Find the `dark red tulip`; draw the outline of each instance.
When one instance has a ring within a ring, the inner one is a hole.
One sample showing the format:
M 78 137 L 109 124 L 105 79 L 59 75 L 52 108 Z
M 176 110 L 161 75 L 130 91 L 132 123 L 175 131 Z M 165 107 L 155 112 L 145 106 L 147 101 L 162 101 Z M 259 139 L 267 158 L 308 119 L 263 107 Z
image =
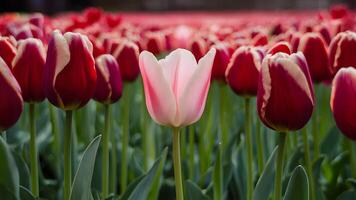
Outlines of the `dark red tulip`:
M 148 33 L 147 33 L 145 37 L 146 37 L 144 41 L 145 42 L 143 46 L 144 46 L 145 50 L 149 51 L 154 54 L 157 55 L 164 52 L 165 50 L 165 37 L 163 33 L 159 32 L 152 32 Z M 120 63 L 119 64 L 120 66 Z
M 259 34 L 258 34 L 253 38 L 252 43 L 253 46 L 264 46 L 268 44 L 268 38 L 266 34 L 261 33 Z
M 103 54 L 96 59 L 96 65 L 97 80 L 95 92 L 93 98 L 101 103 L 110 104 L 118 101 L 122 94 L 122 81 L 119 67 L 117 62 L 113 56 L 109 54 Z
M 139 55 L 139 50 L 137 45 L 133 42 L 126 40 L 122 40 L 112 54 L 116 59 L 119 65 L 121 74 L 124 81 L 128 81 L 130 82 L 136 80 L 140 72 L 139 67 L 139 63 L 138 59 Z
M 337 126 L 345 136 L 353 140 L 356 140 L 356 106 L 355 102 L 356 98 L 356 69 L 352 67 L 346 67 L 348 68 L 343 68 L 338 71 L 334 78 L 332 85 L 331 99 L 330 101 L 331 109 L 333 113 Z
M 258 78 L 262 60 L 262 55 L 257 51 L 255 47 L 250 47 L 242 46 L 235 51 L 232 56 L 226 71 L 226 81 L 236 94 L 241 95 L 254 96 L 257 94 Z
M 204 56 L 206 54 L 207 50 L 207 45 L 205 41 L 203 40 L 205 39 L 199 38 L 195 38 L 190 45 L 190 49 L 194 56 L 196 60 L 198 60 Z
M 45 97 L 44 86 L 43 82 L 44 80 L 44 67 L 46 55 L 45 54 L 45 49 L 42 43 L 39 39 L 29 38 L 24 40 L 20 40 L 18 44 L 18 48 L 17 53 L 13 61 L 13 66 L 12 70 L 13 74 L 17 80 L 21 88 L 22 94 L 24 101 L 29 102 L 39 102 L 43 101 Z
M 225 81 L 225 73 L 227 68 L 228 62 L 229 64 L 230 57 L 228 49 L 226 45 L 221 43 L 219 43 L 212 46 L 216 49 L 216 51 L 212 71 L 212 80 L 216 80 Z
M 16 48 L 15 48 L 10 40 L 12 40 L 8 37 L 0 37 L 0 57 L 4 60 L 8 67 L 12 68 L 12 63 L 14 56 L 15 58 L 16 52 Z
M 292 35 L 290 42 L 293 54 L 294 52 L 295 54 L 298 50 L 298 48 L 300 41 L 300 39 L 301 37 L 303 35 L 298 32 L 293 34 Z
M 298 50 L 299 51 L 303 52 L 304 55 L 308 64 L 310 73 L 313 81 L 317 83 L 318 83 L 322 81 L 329 80 L 332 76 L 332 70 L 329 64 L 329 59 L 327 50 L 327 46 L 324 40 L 319 33 L 305 33 L 301 38 Z
M 273 55 L 269 54 L 264 58 L 260 72 L 257 96 L 257 107 L 260 118 L 265 125 L 277 131 L 294 131 L 302 128 L 309 120 L 312 114 L 315 103 L 314 97 L 314 93 L 311 80 L 308 69 L 307 63 L 302 53 L 301 52 L 289 55 L 284 53 L 278 53 Z
M 273 55 L 279 52 L 282 52 L 287 54 L 291 54 L 291 48 L 288 42 L 279 42 L 274 45 L 268 50 L 267 54 L 271 54 Z
M 23 100 L 21 94 L 21 90 L 19 85 L 15 78 L 12 74 L 9 68 L 6 64 L 2 58 L 0 58 L 0 113 L 4 113 L 0 117 L 0 131 L 3 131 L 9 128 L 15 124 L 19 118 L 23 110 Z
M 335 74 L 341 67 L 346 67 L 351 66 L 356 67 L 356 58 L 355 54 L 356 44 L 356 32 L 347 31 L 346 32 L 342 32 L 336 35 L 333 39 L 330 44 L 329 50 L 330 60 L 330 64 Z
M 70 110 L 77 109 L 85 105 L 93 96 L 96 84 L 96 74 L 94 60 L 92 53 L 93 48 L 91 43 L 87 37 L 78 33 L 67 32 L 63 35 L 58 31 L 54 31 L 48 47 L 47 56 L 44 73 L 45 75 L 45 89 L 46 95 L 49 101 L 56 106 L 65 110 Z

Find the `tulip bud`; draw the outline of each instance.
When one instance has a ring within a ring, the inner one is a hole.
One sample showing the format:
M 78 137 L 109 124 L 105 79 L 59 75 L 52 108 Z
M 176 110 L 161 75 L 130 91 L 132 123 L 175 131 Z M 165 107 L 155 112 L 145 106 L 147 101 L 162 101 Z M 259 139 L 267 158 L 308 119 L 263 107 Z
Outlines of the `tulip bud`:
M 195 38 L 190 45 L 190 50 L 191 50 L 193 54 L 196 59 L 197 60 L 198 60 L 205 55 L 205 54 L 207 50 L 207 45 L 205 41 L 203 40 L 205 39 L 199 38 Z
M 356 32 L 347 31 L 346 32 L 342 32 L 336 35 L 333 39 L 330 44 L 329 52 L 330 58 L 330 64 L 335 74 L 341 67 L 346 67 L 351 66 L 356 67 L 356 57 L 354 54 L 354 52 L 356 48 Z
M 137 45 L 133 42 L 126 40 L 122 40 L 119 45 L 114 51 L 112 55 L 115 57 L 119 65 L 121 74 L 124 81 L 133 82 L 131 81 L 137 80 L 136 79 L 140 72 L 139 67 L 138 56 L 139 58 L 139 49 Z
M 165 37 L 163 33 L 159 32 L 151 32 L 147 33 L 145 37 L 146 37 L 144 41 L 145 41 L 144 45 L 143 45 L 147 51 L 149 51 L 156 55 L 157 55 L 165 51 Z M 120 66 L 120 63 L 119 64 Z
M 329 60 L 326 43 L 320 35 L 316 33 L 307 33 L 302 36 L 302 37 L 299 44 L 298 51 L 302 51 L 304 55 L 308 64 L 310 73 L 313 81 L 318 83 L 322 81 L 329 80 L 332 76 L 332 69 L 331 69 L 329 64 Z
M 302 128 L 309 120 L 312 114 L 315 102 L 314 97 L 314 93 L 308 67 L 303 54 L 299 52 L 299 53 L 289 55 L 284 53 L 278 53 L 273 55 L 269 54 L 264 58 L 260 72 L 257 96 L 257 107 L 260 118 L 265 125 L 277 131 L 293 131 Z
M 0 58 L 0 113 L 2 113 L 0 116 L 0 131 L 3 131 L 9 128 L 15 124 L 19 118 L 23 110 L 23 100 L 21 94 L 21 90 L 19 85 L 15 78 L 12 74 L 9 68 L 6 64 L 2 58 Z
M 348 68 L 343 68 L 339 70 L 335 76 L 332 84 L 332 88 L 330 104 L 334 117 L 337 126 L 345 136 L 353 140 L 356 140 L 356 106 L 355 102 L 356 96 L 356 69 L 352 67 L 346 67 Z
M 67 32 L 63 35 L 58 31 L 54 31 L 48 46 L 47 56 L 44 73 L 45 75 L 45 89 L 46 95 L 49 101 L 56 106 L 65 110 L 70 110 L 77 109 L 85 105 L 93 95 L 96 84 L 96 74 L 94 60 L 92 53 L 92 45 L 87 37 L 78 33 Z
M 227 46 L 221 43 L 217 43 L 219 44 L 213 45 L 213 46 L 216 50 L 212 71 L 212 79 L 215 80 L 220 80 L 225 81 L 225 74 L 227 66 L 229 62 L 230 57 L 229 52 Z
M 12 43 L 11 44 L 10 38 L 6 37 L 0 37 L 0 57 L 4 60 L 8 67 L 12 68 L 12 62 L 16 54 L 16 50 Z
M 118 64 L 113 56 L 109 54 L 103 54 L 96 59 L 96 65 L 97 80 L 96 87 L 94 95 L 94 99 L 102 103 L 109 104 L 113 103 L 119 100 L 122 94 L 122 83 L 120 71 Z
M 257 34 L 254 38 L 253 36 L 252 45 L 255 46 L 264 46 L 268 44 L 268 39 L 267 35 L 263 34 L 264 33 L 261 33 Z
M 29 38 L 24 40 L 20 40 L 18 44 L 18 50 L 16 55 L 13 61 L 13 66 L 12 70 L 13 74 L 21 87 L 22 94 L 24 101 L 29 102 L 39 102 L 43 101 L 45 97 L 44 86 L 43 82 L 44 80 L 45 49 L 42 43 L 39 39 Z
M 143 51 L 140 55 L 140 68 L 143 80 L 144 86 L 147 109 L 151 116 L 157 123 L 173 127 L 182 127 L 196 122 L 202 115 L 205 105 L 206 99 L 210 84 L 211 71 L 215 53 L 214 49 L 211 50 L 197 63 L 192 53 L 183 49 L 177 49 L 171 53 L 165 58 L 157 61 L 154 55 L 147 51 Z
M 226 72 L 226 78 L 227 82 L 236 94 L 243 95 L 254 96 L 257 94 L 258 78 L 262 60 L 262 55 L 254 47 L 250 47 L 242 46 L 235 51 L 231 58 L 228 66 Z
M 277 43 L 268 50 L 267 54 L 271 54 L 273 55 L 279 52 L 282 52 L 287 54 L 291 54 L 291 48 L 288 42 L 279 42 Z

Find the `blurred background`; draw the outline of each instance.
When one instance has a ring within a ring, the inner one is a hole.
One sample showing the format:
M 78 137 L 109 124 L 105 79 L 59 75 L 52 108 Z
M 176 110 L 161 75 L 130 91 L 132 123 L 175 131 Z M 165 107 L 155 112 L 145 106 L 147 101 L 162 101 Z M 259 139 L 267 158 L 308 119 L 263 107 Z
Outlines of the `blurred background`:
M 342 3 L 347 5 L 351 8 L 356 8 L 356 0 L 0 0 L 0 12 L 42 12 L 48 14 L 54 14 L 59 12 L 75 10 L 81 10 L 84 8 L 91 6 L 97 6 L 109 11 L 176 11 L 199 10 L 209 10 L 213 11 L 232 10 L 249 10 L 253 9 L 266 10 L 295 9 L 324 9 L 335 3 Z

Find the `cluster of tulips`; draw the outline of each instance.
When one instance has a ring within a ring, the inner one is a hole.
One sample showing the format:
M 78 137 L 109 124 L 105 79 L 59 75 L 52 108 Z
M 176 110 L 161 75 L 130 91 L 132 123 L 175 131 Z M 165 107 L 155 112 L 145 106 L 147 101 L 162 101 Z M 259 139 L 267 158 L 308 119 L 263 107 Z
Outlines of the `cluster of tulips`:
M 66 199 L 175 199 L 172 195 L 163 193 L 164 177 L 173 177 L 175 190 L 168 190 L 178 200 L 189 199 L 253 199 L 258 200 L 269 199 L 274 188 L 273 199 L 308 199 L 315 200 L 336 198 L 329 188 L 322 188 L 320 175 L 315 172 L 315 165 L 322 163 L 325 158 L 320 146 L 327 131 L 344 133 L 345 152 L 344 159 L 348 161 L 346 175 L 355 186 L 356 158 L 352 140 L 356 140 L 356 31 L 356 15 L 343 6 L 336 6 L 327 11 L 304 13 L 248 13 L 237 15 L 227 15 L 216 19 L 208 14 L 196 15 L 166 14 L 162 16 L 145 14 L 124 14 L 108 13 L 96 8 L 90 8 L 80 13 L 68 13 L 50 17 L 40 14 L 3 14 L 0 18 L 0 129 L 2 135 L 0 152 L 4 162 L 0 180 L 0 199 L 62 198 Z M 39 136 L 37 124 L 50 123 L 50 137 L 44 138 L 54 144 L 54 151 L 42 150 L 43 157 L 54 155 L 48 162 L 54 162 L 58 187 L 54 195 L 39 186 L 46 185 L 44 176 L 48 167 L 43 164 L 45 159 L 38 156 Z M 90 130 L 84 126 L 94 127 L 96 136 L 81 155 L 81 162 L 77 162 L 79 132 Z M 26 130 L 30 133 L 29 145 L 16 150 L 11 148 L 11 135 Z M 302 165 L 294 165 L 291 173 L 284 171 L 288 153 L 302 148 Z M 346 191 L 343 199 L 355 197 L 355 190 L 347 191 L 347 186 L 338 187 L 337 175 L 330 184 L 331 190 Z M 11 171 L 27 167 L 26 160 L 30 166 L 30 185 L 22 185 L 23 173 Z M 168 152 L 163 147 L 172 144 L 171 164 L 164 164 Z M 99 170 L 100 183 L 95 186 L 91 183 L 94 171 Z M 82 118 L 94 117 L 94 123 L 80 119 L 73 111 L 83 114 Z M 132 166 L 142 165 L 143 173 L 133 172 Z M 65 110 L 64 127 L 59 129 L 62 114 Z M 145 110 L 144 103 L 152 120 L 163 127 L 151 123 Z M 98 148 L 101 156 L 99 166 L 95 158 Z M 334 120 L 324 119 L 330 109 Z M 155 163 L 155 152 L 163 152 Z M 141 147 L 134 144 L 138 134 Z M 135 160 L 135 153 L 140 154 L 142 161 Z M 16 157 L 11 152 L 25 152 Z M 173 137 L 167 143 L 165 134 Z M 18 159 L 23 160 L 23 166 L 19 166 Z M 331 145 L 338 146 L 332 137 Z M 26 112 L 29 116 L 21 117 L 22 112 Z M 273 152 L 267 148 L 277 146 Z M 271 155 L 266 164 L 265 157 Z M 123 102 L 116 106 L 121 97 Z M 289 182 L 282 181 L 290 176 Z M 24 110 L 24 102 L 29 106 Z M 336 128 L 331 128 L 336 121 Z M 73 126 L 80 127 L 74 131 Z

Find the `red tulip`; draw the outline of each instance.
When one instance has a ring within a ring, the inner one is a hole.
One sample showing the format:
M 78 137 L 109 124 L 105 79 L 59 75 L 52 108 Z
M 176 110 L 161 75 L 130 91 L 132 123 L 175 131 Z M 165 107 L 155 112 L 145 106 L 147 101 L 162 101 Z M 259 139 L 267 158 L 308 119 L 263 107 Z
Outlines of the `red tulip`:
M 79 108 L 85 105 L 93 95 L 95 89 L 96 79 L 96 74 L 94 60 L 92 53 L 92 45 L 87 37 L 78 33 L 67 32 L 63 35 L 58 31 L 54 31 L 51 39 L 49 43 L 45 68 L 45 89 L 46 95 L 49 101 L 56 106 L 65 110 L 71 110 Z
M 243 95 L 254 96 L 257 94 L 258 78 L 262 60 L 262 56 L 255 47 L 250 47 L 242 46 L 235 51 L 231 58 L 228 66 L 226 72 L 226 78 L 227 82 L 236 94 Z
M 289 55 L 284 53 L 278 53 L 274 55 L 269 54 L 264 58 L 259 78 L 259 82 L 257 96 L 257 107 L 260 118 L 265 125 L 277 131 L 293 131 L 302 128 L 309 120 L 312 114 L 315 103 L 313 88 L 306 61 L 302 53 L 301 52 Z
M 29 38 L 24 40 L 20 40 L 18 44 L 18 51 L 13 61 L 13 66 L 12 71 L 19 84 L 21 88 L 24 101 L 29 102 L 39 102 L 43 101 L 45 97 L 44 86 L 43 82 L 44 80 L 44 75 L 45 53 L 45 49 L 42 43 L 39 39 Z
M 19 118 L 23 110 L 23 100 L 21 94 L 21 90 L 19 85 L 15 78 L 12 74 L 9 68 L 6 64 L 2 58 L 0 58 L 0 112 L 3 115 L 0 115 L 0 131 L 3 131 L 9 128 L 15 124 Z
M 221 43 L 217 44 L 212 46 L 216 49 L 216 52 L 211 75 L 213 80 L 220 80 L 225 81 L 225 72 L 227 68 L 227 66 L 229 62 L 230 57 L 229 52 L 227 46 Z
M 146 39 L 144 40 L 145 42 L 143 46 L 145 47 L 145 50 L 149 51 L 154 54 L 157 55 L 165 51 L 165 37 L 163 33 L 159 32 L 148 32 L 150 33 L 146 33 Z
M 302 36 L 302 37 L 299 44 L 298 51 L 302 51 L 304 55 L 308 64 L 310 72 L 313 81 L 318 83 L 325 80 L 329 80 L 332 76 L 332 70 L 329 64 L 329 59 L 327 50 L 327 46 L 320 34 L 316 33 L 307 33 Z
M 198 60 L 204 56 L 207 51 L 207 45 L 205 41 L 203 40 L 205 39 L 199 38 L 198 37 L 194 39 L 190 45 L 190 49 L 194 56 L 196 60 Z
M 16 49 L 13 45 L 10 38 L 8 37 L 0 37 L 0 57 L 4 60 L 8 67 L 12 68 L 12 62 L 16 54 Z
M 264 46 L 268 44 L 268 39 L 267 35 L 263 34 L 264 33 L 261 33 L 257 34 L 254 38 L 253 36 L 252 45 L 255 46 Z
M 346 32 L 342 32 L 336 35 L 331 42 L 330 45 L 329 53 L 330 57 L 330 64 L 335 74 L 341 67 L 346 67 L 351 66 L 356 67 L 356 58 L 355 54 L 356 44 L 356 32 L 347 31 Z
M 331 99 L 330 102 L 332 113 L 333 111 L 334 118 L 338 127 L 344 135 L 353 140 L 356 140 L 356 106 L 355 102 L 356 98 L 356 69 L 352 67 L 346 67 L 348 68 L 343 68 L 338 71 L 334 78 L 332 85 Z
M 291 54 L 291 48 L 288 42 L 279 42 L 277 43 L 268 50 L 267 54 L 271 54 L 273 55 L 279 52 L 282 52 L 287 54 Z
M 119 100 L 122 94 L 122 83 L 119 66 L 114 57 L 109 54 L 103 54 L 96 59 L 96 65 L 97 80 L 96 87 L 94 95 L 94 99 L 102 103 L 109 104 L 113 103 Z
M 126 40 L 123 40 L 119 42 L 119 46 L 114 50 L 112 54 L 116 59 L 119 65 L 121 74 L 124 81 L 128 81 L 130 82 L 136 80 L 140 72 L 139 67 L 139 63 L 138 59 L 139 55 L 139 50 L 138 46 L 134 43 L 130 41 Z

